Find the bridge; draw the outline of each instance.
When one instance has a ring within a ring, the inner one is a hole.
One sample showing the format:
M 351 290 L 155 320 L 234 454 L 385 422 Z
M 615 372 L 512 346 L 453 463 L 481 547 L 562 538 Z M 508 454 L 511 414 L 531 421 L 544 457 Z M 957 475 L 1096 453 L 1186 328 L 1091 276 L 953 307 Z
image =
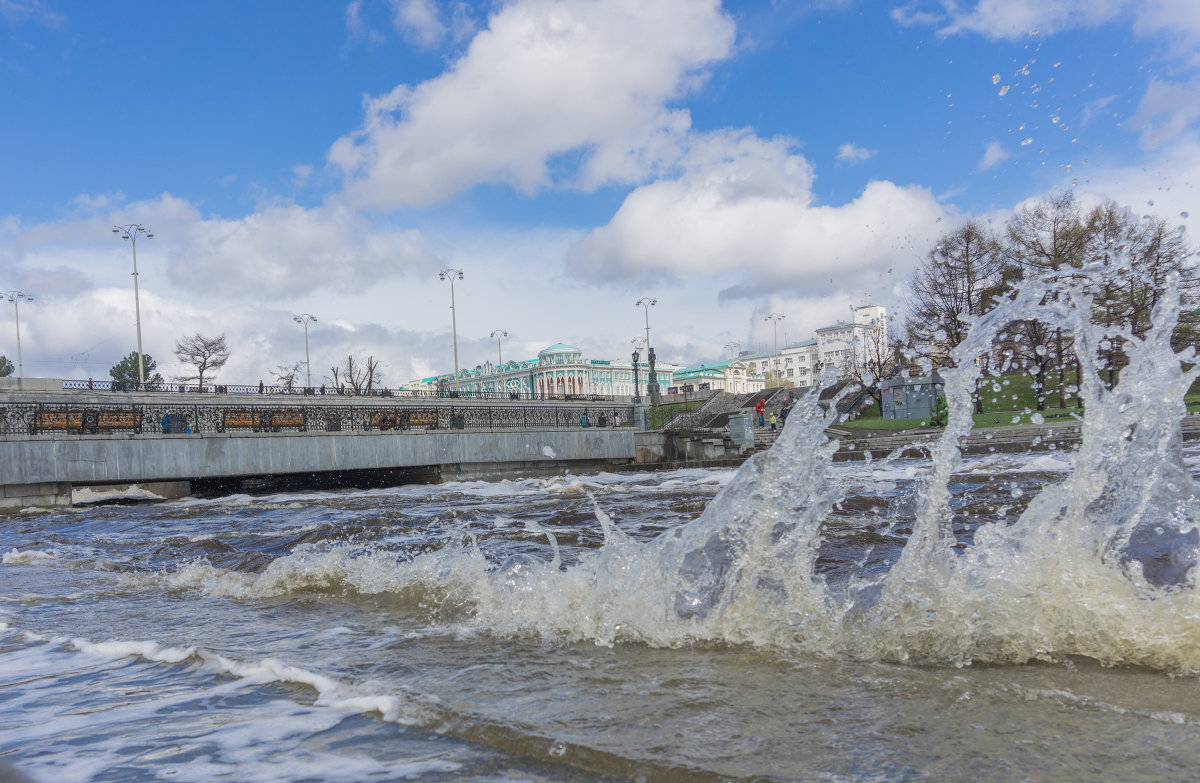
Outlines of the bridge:
M 198 489 L 238 490 L 291 479 L 305 486 L 377 486 L 417 481 L 492 477 L 620 467 L 636 461 L 639 445 L 634 441 L 646 428 L 646 407 L 598 397 L 544 400 L 474 399 L 395 393 L 379 396 L 291 394 L 221 393 L 63 389 L 61 380 L 39 385 L 26 380 L 18 387 L 0 387 L 0 512 L 36 506 L 69 506 L 73 488 L 137 484 L 164 497 L 180 497 Z

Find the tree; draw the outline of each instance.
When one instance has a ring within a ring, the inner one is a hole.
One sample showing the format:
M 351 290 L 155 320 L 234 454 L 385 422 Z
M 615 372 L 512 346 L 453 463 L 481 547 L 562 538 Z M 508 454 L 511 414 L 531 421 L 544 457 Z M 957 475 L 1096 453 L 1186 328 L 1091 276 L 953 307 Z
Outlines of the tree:
M 330 380 L 334 388 L 340 388 L 342 384 L 348 384 L 355 394 L 369 394 L 374 387 L 381 382 L 383 377 L 379 367 L 379 362 L 372 356 L 368 356 L 365 362 L 357 360 L 353 356 L 349 355 L 344 367 L 332 366 L 326 380 Z
M 0 377 L 6 377 L 11 376 L 15 368 L 11 361 L 6 356 L 0 355 Z
M 882 324 L 873 324 L 860 343 L 855 341 L 846 373 L 863 391 L 875 401 L 881 417 L 883 416 L 882 395 L 880 381 L 893 375 L 902 365 L 900 361 L 902 346 L 898 341 L 890 341 Z
M 1022 208 L 1008 220 L 1005 240 L 1000 246 L 1009 267 L 1009 279 L 1039 278 L 1051 282 L 1072 279 L 1086 261 L 1094 232 L 1083 219 L 1073 196 L 1067 192 Z M 1071 336 L 1060 327 L 1050 329 L 1036 319 L 1025 319 L 1010 326 L 1009 335 L 1021 361 L 1031 369 L 1038 387 L 1037 410 L 1044 410 L 1047 373 L 1056 366 L 1058 371 L 1060 407 L 1066 407 L 1066 364 L 1074 362 Z
M 110 375 L 114 383 L 122 383 L 135 388 L 139 382 L 137 351 L 133 351 L 109 369 Z M 160 387 L 164 382 L 163 377 L 156 371 L 156 362 L 149 354 L 142 354 L 143 370 L 147 387 L 154 389 Z
M 997 239 L 971 219 L 958 229 L 942 237 L 910 279 L 911 292 L 907 303 L 908 311 L 905 326 L 909 339 L 917 354 L 927 357 L 939 366 L 950 365 L 950 352 L 966 338 L 971 318 L 982 314 L 993 307 L 1001 281 L 1004 262 Z
M 230 356 L 224 333 L 216 338 L 209 338 L 197 333 L 189 337 L 182 338 L 176 343 L 174 351 L 176 357 L 184 364 L 193 366 L 196 370 L 195 374 L 177 376 L 178 381 L 196 381 L 203 392 L 206 373 L 214 373 L 224 365 Z
M 276 381 L 277 385 L 283 386 L 288 393 L 292 392 L 297 382 L 297 380 L 304 366 L 304 362 L 298 361 L 289 366 L 281 365 L 271 372 Z

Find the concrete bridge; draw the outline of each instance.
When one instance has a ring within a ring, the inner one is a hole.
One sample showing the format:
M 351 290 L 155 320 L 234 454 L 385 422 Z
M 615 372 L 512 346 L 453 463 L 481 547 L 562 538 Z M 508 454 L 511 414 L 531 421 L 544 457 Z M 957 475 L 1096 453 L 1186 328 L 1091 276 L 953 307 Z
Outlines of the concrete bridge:
M 27 380 L 24 389 L 0 391 L 0 510 L 70 504 L 72 488 L 137 484 L 167 498 L 206 488 L 236 490 L 290 479 L 305 486 L 375 486 L 409 482 L 607 469 L 632 464 L 648 446 L 635 441 L 650 435 L 649 459 L 655 458 L 654 433 L 645 433 L 646 407 L 595 398 L 542 401 L 471 400 L 418 397 L 296 397 L 245 398 L 232 395 L 56 391 L 52 382 L 32 390 Z

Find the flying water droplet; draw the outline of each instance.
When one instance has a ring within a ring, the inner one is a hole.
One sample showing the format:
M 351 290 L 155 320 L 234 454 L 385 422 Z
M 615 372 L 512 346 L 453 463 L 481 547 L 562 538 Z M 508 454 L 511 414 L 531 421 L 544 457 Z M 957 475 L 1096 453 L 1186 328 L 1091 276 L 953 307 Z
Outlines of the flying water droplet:
M 1185 211 L 1180 212 L 1180 217 L 1186 219 L 1190 217 L 1189 212 Z
M 994 73 L 992 76 L 992 81 L 993 85 L 998 84 L 1001 78 L 1000 73 Z
M 1031 144 L 1033 140 L 1029 137 L 1022 139 L 1020 143 L 1021 146 L 1027 146 Z
M 999 88 L 998 95 L 1001 97 L 1005 96 L 1010 90 L 1010 85 L 1005 84 Z

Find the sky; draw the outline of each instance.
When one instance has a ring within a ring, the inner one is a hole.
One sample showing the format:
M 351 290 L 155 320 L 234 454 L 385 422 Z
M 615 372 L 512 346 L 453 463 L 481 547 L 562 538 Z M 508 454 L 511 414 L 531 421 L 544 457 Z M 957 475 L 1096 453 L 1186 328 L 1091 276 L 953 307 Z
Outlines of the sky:
M 357 0 L 337 3 L 0 0 L 0 290 L 25 292 L 19 311 L 22 367 L 25 377 L 99 378 L 137 346 L 132 247 L 111 229 L 136 222 L 155 234 L 136 243 L 143 348 L 169 380 L 185 372 L 172 350 L 185 335 L 225 335 L 231 351 L 220 381 L 252 384 L 305 357 L 304 331 L 292 316 L 314 314 L 308 337 L 314 385 L 349 356 L 378 359 L 387 386 L 453 370 L 451 293 L 461 367 L 533 356 L 555 342 L 571 343 L 593 358 L 626 358 L 647 324 L 659 360 L 689 365 L 799 341 L 871 302 L 902 318 L 908 277 L 940 237 L 972 216 L 996 228 L 1020 205 L 1066 190 L 1175 221 L 1192 231 L 1200 173 L 1200 3 L 1190 0 Z M 0 313 L 0 352 L 16 363 L 16 310 L 6 300 Z M 439 271 L 462 270 L 452 290 Z

